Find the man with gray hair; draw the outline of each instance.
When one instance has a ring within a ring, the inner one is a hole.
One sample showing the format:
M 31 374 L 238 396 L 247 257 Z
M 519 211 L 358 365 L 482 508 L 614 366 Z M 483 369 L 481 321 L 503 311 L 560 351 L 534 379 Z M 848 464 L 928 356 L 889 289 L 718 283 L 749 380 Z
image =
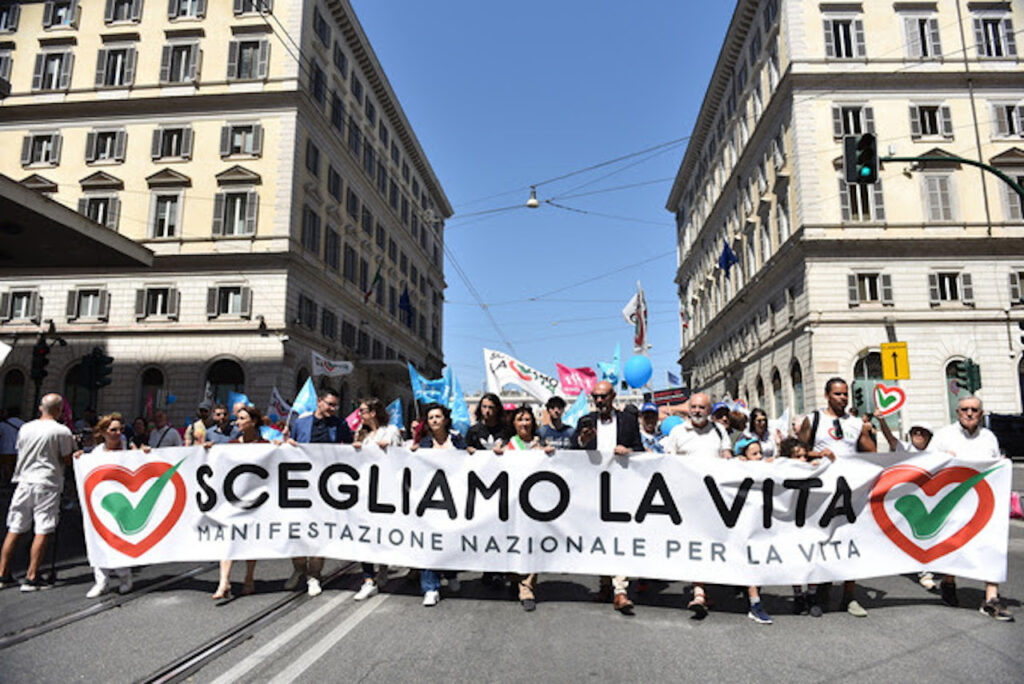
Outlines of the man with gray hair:
M 12 480 L 17 484 L 8 512 L 7 523 L 8 530 L 0 554 L 0 588 L 12 587 L 15 582 L 9 567 L 18 538 L 34 527 L 34 539 L 31 547 L 29 567 L 20 591 L 29 592 L 50 587 L 38 575 L 49 539 L 57 527 L 63 479 L 63 466 L 70 461 L 75 444 L 71 431 L 57 420 L 63 414 L 63 398 L 58 394 L 46 394 L 41 401 L 39 419 L 24 424 L 19 431 L 17 442 L 17 460 Z

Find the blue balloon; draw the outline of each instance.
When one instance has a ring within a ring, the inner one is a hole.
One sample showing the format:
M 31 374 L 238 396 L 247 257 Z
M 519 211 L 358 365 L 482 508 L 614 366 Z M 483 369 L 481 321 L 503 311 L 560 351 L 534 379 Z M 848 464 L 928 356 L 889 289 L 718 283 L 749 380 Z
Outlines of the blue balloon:
M 625 365 L 623 371 L 623 376 L 626 381 L 631 387 L 636 388 L 643 386 L 650 378 L 653 372 L 653 368 L 651 362 L 646 356 L 640 355 L 635 355 L 628 360 Z
M 176 395 L 170 394 L 169 393 L 166 397 L 165 403 L 168 405 L 173 405 L 176 401 Z
M 673 429 L 684 422 L 682 417 L 675 415 L 666 418 L 662 421 L 661 428 L 662 434 L 667 436 Z

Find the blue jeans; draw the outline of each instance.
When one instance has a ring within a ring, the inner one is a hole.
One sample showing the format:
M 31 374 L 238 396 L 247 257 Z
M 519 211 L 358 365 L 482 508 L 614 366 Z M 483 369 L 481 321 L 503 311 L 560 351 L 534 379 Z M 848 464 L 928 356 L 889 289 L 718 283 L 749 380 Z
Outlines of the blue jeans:
M 420 577 L 421 590 L 424 594 L 429 591 L 439 591 L 441 586 L 441 577 L 450 578 L 455 577 L 457 573 L 449 571 L 440 572 L 435 570 L 421 570 Z

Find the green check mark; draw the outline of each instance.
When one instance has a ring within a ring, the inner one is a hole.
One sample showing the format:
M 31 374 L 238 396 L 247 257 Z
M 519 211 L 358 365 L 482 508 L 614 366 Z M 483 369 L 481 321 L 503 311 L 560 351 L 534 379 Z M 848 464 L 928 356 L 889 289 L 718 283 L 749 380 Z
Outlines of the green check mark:
M 984 478 L 1000 466 L 998 466 L 978 474 L 961 483 L 939 501 L 932 511 L 928 512 L 919 497 L 915 495 L 906 495 L 899 498 L 895 504 L 895 509 L 905 517 L 910 525 L 913 536 L 917 539 L 927 539 L 936 535 L 942 527 L 949 515 L 962 498 Z
M 125 495 L 119 492 L 112 492 L 103 497 L 101 501 L 101 506 L 113 515 L 122 533 L 128 535 L 134 534 L 140 531 L 145 527 L 151 516 L 156 503 L 160 496 L 161 492 L 184 460 L 184 458 L 162 474 L 147 490 L 137 506 L 133 506 Z

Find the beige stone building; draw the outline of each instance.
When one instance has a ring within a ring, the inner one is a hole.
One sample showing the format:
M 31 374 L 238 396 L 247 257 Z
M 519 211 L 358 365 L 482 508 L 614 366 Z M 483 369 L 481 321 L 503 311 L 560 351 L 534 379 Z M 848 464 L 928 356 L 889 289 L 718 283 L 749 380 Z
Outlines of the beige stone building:
M 676 278 L 682 311 L 680 360 L 692 387 L 744 399 L 776 416 L 786 409 L 800 415 L 822 404 L 825 380 L 836 375 L 852 380 L 862 411 L 881 375 L 880 343 L 907 341 L 911 378 L 898 383 L 909 396 L 901 416 L 942 424 L 951 420 L 951 407 L 962 390 L 957 365 L 969 358 L 980 365 L 985 408 L 1002 414 L 1022 411 L 1024 311 L 1024 202 L 996 177 L 957 162 L 884 163 L 877 185 L 847 184 L 842 171 L 842 137 L 874 132 L 883 156 L 955 155 L 993 165 L 1020 181 L 1024 175 L 1024 5 L 1018 2 L 918 1 L 894 2 L 812 2 L 808 0 L 739 0 L 666 207 L 677 217 L 678 269 Z M 726 243 L 739 259 L 727 272 L 718 265 Z
M 183 424 L 210 381 L 219 398 L 241 389 L 263 408 L 274 385 L 289 399 L 311 371 L 311 351 L 356 363 L 351 376 L 326 380 L 343 391 L 343 408 L 360 395 L 409 396 L 406 360 L 435 378 L 442 370 L 443 229 L 452 209 L 348 0 L 52 0 L 28 3 L 0 2 L 0 74 L 6 95 L 0 102 L 0 144 L 10 152 L 0 160 L 1 173 L 153 251 L 152 268 L 110 267 L 83 259 L 78 268 L 27 268 L 17 255 L 0 273 L 0 340 L 15 347 L 0 369 L 2 405 L 31 414 L 30 350 L 39 332 L 51 324 L 68 345 L 53 348 L 43 390 L 65 391 L 79 411 L 90 401 L 76 370 L 81 357 L 97 345 L 115 358 L 112 384 L 99 392 L 98 409 L 140 414 L 149 406 L 169 406 L 175 422 Z

